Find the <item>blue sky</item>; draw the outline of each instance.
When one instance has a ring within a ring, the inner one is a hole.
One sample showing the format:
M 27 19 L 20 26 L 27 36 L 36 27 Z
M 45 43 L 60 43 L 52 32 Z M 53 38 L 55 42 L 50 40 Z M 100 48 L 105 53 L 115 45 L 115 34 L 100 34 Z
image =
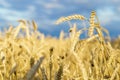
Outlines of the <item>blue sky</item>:
M 37 22 L 40 31 L 47 35 L 58 36 L 60 31 L 63 30 L 64 30 L 66 33 L 69 28 L 69 26 L 67 22 L 63 23 L 59 25 L 55 25 L 55 21 L 62 16 L 67 16 L 76 14 L 80 14 L 85 16 L 85 17 L 89 18 L 90 14 L 91 11 L 94 10 L 97 12 L 97 15 L 100 21 L 102 26 L 106 28 L 110 31 L 110 35 L 113 37 L 117 37 L 120 33 L 120 0 L 30 0 L 0 0 L 0 28 L 2 28 L 9 25 L 10 24 L 16 25 L 18 24 L 17 20 L 22 19 L 30 20 L 34 20 Z M 80 23 L 77 23 L 79 28 L 81 28 L 83 27 L 79 24 L 82 22 L 78 22 Z

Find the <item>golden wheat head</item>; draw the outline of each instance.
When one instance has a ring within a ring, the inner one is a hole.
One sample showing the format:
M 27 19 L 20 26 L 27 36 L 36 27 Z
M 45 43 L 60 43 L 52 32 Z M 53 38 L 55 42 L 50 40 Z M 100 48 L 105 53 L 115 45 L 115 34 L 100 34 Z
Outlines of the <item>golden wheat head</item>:
M 84 16 L 80 15 L 76 15 L 78 14 L 75 15 L 64 17 L 59 18 L 56 22 L 56 24 L 60 24 L 60 23 L 74 19 L 82 20 L 86 20 L 86 18 Z
M 91 37 L 93 35 L 94 31 L 95 20 L 96 12 L 94 11 L 91 12 L 89 23 L 90 21 L 90 25 L 88 33 L 89 37 Z

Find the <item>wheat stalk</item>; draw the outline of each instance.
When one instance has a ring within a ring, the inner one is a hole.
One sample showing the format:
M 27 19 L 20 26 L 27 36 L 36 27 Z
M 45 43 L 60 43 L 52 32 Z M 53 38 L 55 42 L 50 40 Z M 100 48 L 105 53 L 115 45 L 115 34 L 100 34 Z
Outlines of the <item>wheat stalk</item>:
M 61 80 L 62 79 L 63 69 L 63 65 L 61 63 L 59 66 L 59 70 L 57 71 L 55 75 L 55 79 L 53 80 Z
M 40 57 L 40 58 L 34 66 L 33 64 L 33 67 L 27 72 L 26 76 L 26 80 L 32 80 L 32 78 L 33 78 L 35 74 L 42 62 L 44 58 L 45 57 Z
M 120 65 L 118 65 L 114 71 L 112 75 L 110 80 L 114 80 L 115 77 L 117 73 L 120 69 Z
M 50 76 L 50 80 L 52 79 L 52 69 L 53 65 L 52 60 L 53 50 L 54 50 L 52 46 L 49 51 L 50 51 L 50 59 L 49 64 Z
M 47 76 L 45 72 L 45 69 L 44 68 L 40 68 L 42 73 L 42 80 L 48 80 Z

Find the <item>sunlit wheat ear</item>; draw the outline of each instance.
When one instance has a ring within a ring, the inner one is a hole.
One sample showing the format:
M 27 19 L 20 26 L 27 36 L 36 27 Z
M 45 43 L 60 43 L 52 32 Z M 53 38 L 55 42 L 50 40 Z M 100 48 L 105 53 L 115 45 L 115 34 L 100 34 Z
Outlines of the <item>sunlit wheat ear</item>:
M 118 64 L 118 65 L 114 71 L 112 75 L 110 80 L 115 80 L 115 78 L 119 72 L 120 68 L 120 64 Z
M 24 30 L 26 28 L 25 23 L 26 25 L 25 20 L 19 20 L 17 21 L 21 23 L 15 28 L 14 36 L 12 37 L 16 38 L 21 28 L 22 29 Z
M 60 34 L 59 39 L 61 42 L 63 40 L 65 35 L 63 30 L 62 32 L 61 30 Z
M 99 22 L 98 22 L 96 23 L 95 24 L 95 28 L 99 36 L 99 40 L 102 42 L 104 42 L 104 37 L 102 31 L 102 29 Z
M 18 22 L 23 23 L 25 26 L 26 24 L 26 20 L 22 19 L 20 20 L 18 20 Z
M 40 57 L 40 58 L 35 65 L 33 65 L 31 69 L 28 71 L 25 77 L 26 80 L 32 80 L 32 79 L 37 71 L 42 62 L 44 58 L 45 57 Z
M 6 37 L 10 37 L 11 36 L 12 38 L 12 35 L 14 31 L 13 32 L 13 27 L 14 26 L 10 25 L 6 33 Z
M 10 76 L 16 71 L 17 65 L 18 64 L 14 63 L 12 69 L 11 69 L 9 74 Z
M 89 23 L 90 21 L 90 28 L 89 26 L 88 36 L 91 37 L 94 33 L 94 25 L 95 27 L 94 23 L 95 25 L 95 20 L 96 12 L 94 11 L 91 12 Z
M 29 31 L 29 27 L 28 22 L 30 21 L 22 20 L 18 20 L 18 22 L 19 22 L 23 25 L 19 25 L 21 26 L 21 29 L 25 29 L 27 38 L 29 39 L 30 36 Z
M 11 32 L 13 30 L 13 26 L 11 25 L 10 24 L 8 31 L 9 32 Z
M 3 62 L 5 60 L 5 56 L 7 55 L 3 54 L 5 53 L 1 51 L 0 56 L 0 60 Z
M 69 30 L 70 34 L 70 38 L 73 39 L 74 38 L 76 33 L 77 33 L 77 27 L 75 23 L 73 26 L 73 28 L 72 26 Z
M 36 31 L 38 27 L 34 20 L 32 20 L 32 23 L 34 31 Z
M 56 22 L 56 24 L 60 24 L 60 23 L 74 19 L 81 20 L 86 20 L 86 18 L 84 16 L 80 15 L 76 15 L 78 14 L 75 15 L 64 17 L 59 18 Z
M 101 27 L 102 31 L 104 31 L 105 32 L 107 36 L 107 40 L 110 41 L 111 41 L 110 35 L 108 30 L 103 27 Z
M 94 25 L 97 32 L 99 36 L 99 40 L 102 42 L 104 42 L 104 37 L 102 31 L 103 28 L 101 26 L 98 18 L 96 14 L 95 16 L 96 22 L 94 22 Z

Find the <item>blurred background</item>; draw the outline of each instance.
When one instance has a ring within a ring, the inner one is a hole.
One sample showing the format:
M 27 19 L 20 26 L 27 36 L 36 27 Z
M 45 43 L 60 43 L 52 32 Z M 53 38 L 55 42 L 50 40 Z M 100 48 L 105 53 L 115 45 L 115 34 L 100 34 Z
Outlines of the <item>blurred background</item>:
M 0 0 L 0 27 L 1 31 L 4 27 L 8 27 L 8 25 L 13 24 L 11 25 L 17 26 L 18 24 L 17 20 L 22 19 L 30 20 L 35 20 L 37 23 L 39 27 L 39 31 L 45 34 L 45 35 L 49 35 L 57 37 L 59 36 L 59 32 L 62 30 L 66 32 L 67 33 L 69 28 L 69 24 L 66 22 L 59 25 L 55 25 L 55 21 L 59 18 L 63 16 L 67 16 L 76 14 L 80 14 L 85 16 L 85 17 L 89 18 L 91 11 L 94 10 L 97 12 L 97 15 L 101 23 L 101 27 L 102 26 L 109 30 L 111 37 L 113 38 L 117 37 L 120 33 L 120 0 L 83 0 Z M 71 23 L 77 22 L 78 28 L 82 28 L 83 26 L 80 21 L 71 21 Z M 87 28 L 90 25 L 86 25 Z

